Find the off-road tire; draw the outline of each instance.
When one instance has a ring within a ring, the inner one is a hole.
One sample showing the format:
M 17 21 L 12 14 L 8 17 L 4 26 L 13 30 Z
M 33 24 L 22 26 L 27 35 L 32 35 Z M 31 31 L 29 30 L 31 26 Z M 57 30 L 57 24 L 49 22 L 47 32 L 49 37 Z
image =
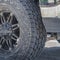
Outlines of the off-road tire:
M 3 8 L 2 8 L 4 11 L 4 7 L 8 9 L 15 15 L 18 22 L 20 31 L 19 40 L 16 48 L 13 48 L 16 50 L 13 50 L 9 53 L 7 53 L 7 52 L 3 54 L 2 52 L 0 55 L 0 57 L 3 57 L 7 60 L 32 60 L 41 54 L 42 51 L 45 44 L 46 38 L 46 33 L 45 28 L 43 24 L 41 14 L 40 9 L 38 5 L 39 4 L 37 4 L 32 0 L 0 0 L 0 7 L 2 4 Z

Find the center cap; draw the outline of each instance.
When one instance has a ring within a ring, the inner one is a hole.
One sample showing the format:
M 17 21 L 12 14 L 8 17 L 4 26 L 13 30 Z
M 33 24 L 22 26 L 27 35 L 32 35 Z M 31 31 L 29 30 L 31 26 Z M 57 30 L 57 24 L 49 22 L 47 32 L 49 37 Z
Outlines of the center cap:
M 5 23 L 2 25 L 3 29 L 9 30 L 11 28 L 11 24 L 10 24 L 6 22 L 7 23 Z

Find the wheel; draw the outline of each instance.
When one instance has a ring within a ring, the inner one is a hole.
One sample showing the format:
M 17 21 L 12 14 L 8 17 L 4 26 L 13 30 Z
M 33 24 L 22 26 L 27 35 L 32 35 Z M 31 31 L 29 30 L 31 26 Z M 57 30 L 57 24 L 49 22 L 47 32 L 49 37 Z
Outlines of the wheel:
M 46 33 L 44 25 L 43 25 L 40 11 L 39 6 L 34 3 L 34 1 L 28 0 L 0 0 L 0 57 L 2 57 L 9 60 L 31 60 L 40 55 L 44 46 L 46 39 Z

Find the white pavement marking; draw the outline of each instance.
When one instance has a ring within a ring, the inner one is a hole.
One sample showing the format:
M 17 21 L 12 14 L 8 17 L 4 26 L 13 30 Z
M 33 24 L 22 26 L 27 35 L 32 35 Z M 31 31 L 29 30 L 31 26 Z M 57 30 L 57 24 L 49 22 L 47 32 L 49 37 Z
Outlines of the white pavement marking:
M 59 44 L 57 40 L 50 40 L 45 43 L 45 47 L 49 47 L 47 48 L 52 47 L 60 47 L 60 42 Z

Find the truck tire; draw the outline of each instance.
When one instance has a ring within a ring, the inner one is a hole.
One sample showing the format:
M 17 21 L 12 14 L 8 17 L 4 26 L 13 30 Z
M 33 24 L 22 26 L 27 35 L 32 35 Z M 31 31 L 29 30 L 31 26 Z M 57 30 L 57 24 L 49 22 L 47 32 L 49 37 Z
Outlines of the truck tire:
M 34 3 L 34 1 L 32 0 L 0 0 L 0 57 L 2 57 L 7 60 L 32 60 L 36 57 L 40 55 L 43 49 L 46 39 L 46 31 L 44 26 L 42 20 L 40 9 L 38 5 L 39 4 Z

